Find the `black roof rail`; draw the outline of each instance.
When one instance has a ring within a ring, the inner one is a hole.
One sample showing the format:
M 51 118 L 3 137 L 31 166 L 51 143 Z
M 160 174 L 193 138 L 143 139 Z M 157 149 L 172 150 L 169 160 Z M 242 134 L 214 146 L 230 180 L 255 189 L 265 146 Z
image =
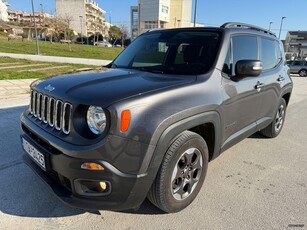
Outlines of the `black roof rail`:
M 221 27 L 222 28 L 245 28 L 254 30 L 266 33 L 272 35 L 276 37 L 276 35 L 270 31 L 263 28 L 248 24 L 244 23 L 236 22 L 226 22 L 228 23 L 224 23 Z

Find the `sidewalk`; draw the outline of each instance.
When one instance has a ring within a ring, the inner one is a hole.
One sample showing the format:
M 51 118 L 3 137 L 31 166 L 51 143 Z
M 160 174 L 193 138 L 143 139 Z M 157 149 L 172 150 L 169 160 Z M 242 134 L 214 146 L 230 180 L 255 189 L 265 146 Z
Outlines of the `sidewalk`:
M 109 64 L 112 60 L 99 60 L 95 59 L 75 58 L 60 57 L 54 56 L 30 55 L 22 54 L 4 53 L 0 53 L 0 57 L 9 57 L 13 58 L 26 59 L 34 61 L 52 62 L 59 63 L 82 64 L 98 66 L 103 66 Z M 30 90 L 30 84 L 37 79 L 22 79 L 18 80 L 0 80 L 0 100 L 12 98 L 28 97 Z M 0 67 L 1 69 L 9 68 L 13 67 Z M 58 67 L 50 67 L 53 68 L 59 68 Z M 17 64 L 19 63 L 14 63 Z M 35 64 L 38 65 L 40 64 Z
M 35 61 L 50 62 L 61 63 L 80 64 L 90 65 L 99 66 L 104 66 L 113 61 L 111 60 L 100 60 L 96 59 L 76 58 L 64 57 L 52 56 L 34 55 L 22 54 L 4 53 L 0 53 L 0 57 L 8 57 L 21 59 L 25 59 Z
M 11 98 L 22 97 L 27 97 L 30 91 L 30 84 L 37 79 L 22 79 L 20 80 L 0 80 L 0 100 Z

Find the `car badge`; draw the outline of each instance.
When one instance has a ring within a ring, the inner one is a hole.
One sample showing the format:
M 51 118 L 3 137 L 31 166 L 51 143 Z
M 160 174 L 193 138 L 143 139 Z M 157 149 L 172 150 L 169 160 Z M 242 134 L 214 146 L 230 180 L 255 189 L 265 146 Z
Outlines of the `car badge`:
M 54 88 L 56 87 L 54 87 L 49 84 L 48 86 L 44 87 L 44 89 L 50 92 L 51 92 L 56 89 Z

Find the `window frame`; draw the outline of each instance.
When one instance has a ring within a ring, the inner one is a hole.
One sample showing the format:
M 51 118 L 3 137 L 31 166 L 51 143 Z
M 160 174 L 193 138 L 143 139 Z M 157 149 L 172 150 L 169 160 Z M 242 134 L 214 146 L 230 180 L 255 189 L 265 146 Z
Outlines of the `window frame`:
M 259 60 L 263 63 L 262 54 L 262 46 L 261 39 L 264 39 L 269 40 L 274 42 L 275 54 L 277 55 L 276 51 L 277 52 L 281 53 L 280 54 L 280 58 L 281 57 L 279 61 L 278 63 L 276 58 L 276 64 L 273 68 L 267 69 L 263 69 L 262 72 L 265 73 L 269 71 L 270 71 L 274 70 L 280 66 L 283 60 L 283 57 L 282 52 L 280 48 L 280 43 L 275 39 L 262 36 L 259 36 L 258 38 L 259 42 L 260 54 Z M 277 59 L 277 56 L 276 57 Z

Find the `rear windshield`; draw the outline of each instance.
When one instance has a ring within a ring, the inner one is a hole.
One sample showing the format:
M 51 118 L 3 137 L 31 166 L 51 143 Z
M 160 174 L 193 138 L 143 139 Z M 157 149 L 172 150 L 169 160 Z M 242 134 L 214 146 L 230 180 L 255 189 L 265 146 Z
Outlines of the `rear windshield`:
M 172 74 L 198 74 L 207 72 L 211 67 L 215 59 L 219 42 L 219 35 L 217 32 L 201 31 L 180 31 L 173 30 L 169 31 L 164 31 L 150 32 L 139 37 L 124 50 L 116 59 L 113 64 L 114 67 L 122 68 L 137 69 L 144 71 L 156 72 Z

